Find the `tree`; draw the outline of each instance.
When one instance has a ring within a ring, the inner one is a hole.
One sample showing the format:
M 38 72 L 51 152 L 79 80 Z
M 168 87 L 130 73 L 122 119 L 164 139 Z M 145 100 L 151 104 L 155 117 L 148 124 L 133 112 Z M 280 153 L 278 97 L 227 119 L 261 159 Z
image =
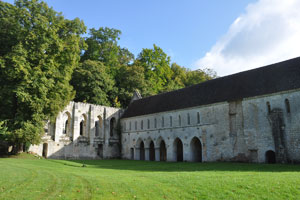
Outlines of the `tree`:
M 205 70 L 198 69 L 193 71 L 187 70 L 186 75 L 186 81 L 185 79 L 184 83 L 186 87 L 189 86 L 200 83 L 205 81 L 210 80 L 217 77 L 216 72 L 211 69 L 203 69 Z
M 138 56 L 135 62 L 136 65 L 141 65 L 144 69 L 145 78 L 149 83 L 149 89 L 152 89 L 149 94 L 155 94 L 159 93 L 163 91 L 165 87 L 171 79 L 173 73 L 170 67 L 170 57 L 159 47 L 154 44 L 152 49 L 143 49 L 141 53 Z
M 79 67 L 75 69 L 71 82 L 71 83 L 76 91 L 75 101 L 84 102 L 109 106 L 111 106 L 111 102 L 115 101 L 115 90 L 118 89 L 114 87 L 115 83 L 110 74 L 107 73 L 107 67 L 102 63 L 98 61 L 87 60 L 81 63 Z
M 145 79 L 144 72 L 144 68 L 140 66 L 136 65 L 132 65 L 126 66 L 128 65 L 123 65 L 119 70 L 118 77 L 117 75 L 116 81 L 117 79 L 117 84 L 119 87 L 118 95 L 119 99 L 120 102 L 123 107 L 127 107 L 129 104 L 132 97 L 133 92 L 137 89 L 139 90 L 142 96 L 148 96 L 148 84 L 146 80 Z
M 83 42 L 80 35 L 85 32 L 85 27 L 82 21 L 78 19 L 70 20 L 65 19 L 61 14 L 48 7 L 46 3 L 35 0 L 16 0 L 14 5 L 0 1 L 0 44 L 1 48 L 0 55 L 0 111 L 0 121 L 6 120 L 7 138 L 13 143 L 17 145 L 28 142 L 35 144 L 39 143 L 45 121 L 56 116 L 69 102 L 74 97 L 74 93 L 69 83 L 73 70 L 78 64 L 80 57 L 80 52 Z
M 98 30 L 92 28 L 89 33 L 90 37 L 86 38 L 85 41 L 87 45 L 87 49 L 84 52 L 81 58 L 82 62 L 89 59 L 90 60 L 100 61 L 101 62 L 110 69 L 113 76 L 117 74 L 118 67 L 123 65 L 127 65 L 134 59 L 134 55 L 125 48 L 121 48 L 118 44 L 118 40 L 120 39 L 121 31 L 116 29 L 104 27 L 100 27 Z

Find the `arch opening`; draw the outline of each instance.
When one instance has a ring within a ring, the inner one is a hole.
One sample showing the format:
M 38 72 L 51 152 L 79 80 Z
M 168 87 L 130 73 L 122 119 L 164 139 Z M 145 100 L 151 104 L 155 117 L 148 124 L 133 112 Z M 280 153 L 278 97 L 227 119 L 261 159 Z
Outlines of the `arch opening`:
M 151 141 L 149 147 L 149 157 L 150 161 L 155 161 L 155 150 L 154 143 L 155 142 Z
M 201 141 L 196 137 L 194 137 L 191 141 L 190 145 L 191 149 L 191 161 L 196 162 L 202 162 L 202 148 Z
M 134 161 L 134 148 L 131 148 L 130 151 L 132 161 L 133 159 Z
M 81 117 L 80 126 L 80 136 L 87 136 L 86 132 L 87 130 L 86 131 L 87 126 L 86 128 L 87 122 L 87 117 L 84 113 Z
M 144 144 L 143 140 L 140 144 L 140 160 L 145 160 L 145 151 Z
M 115 134 L 116 128 L 116 120 L 113 116 L 113 118 L 111 118 L 110 123 L 110 135 L 112 138 Z
M 102 129 L 103 123 L 102 118 L 100 115 L 96 117 L 99 119 L 96 121 L 95 122 L 95 136 L 98 137 L 100 137 L 98 136 L 102 137 Z
M 166 145 L 164 141 L 162 140 L 160 143 L 160 161 L 166 161 L 167 159 L 167 154 Z
M 274 151 L 270 150 L 268 151 L 267 151 L 265 155 L 266 157 L 266 163 L 271 164 L 277 163 L 276 162 L 276 155 Z
M 80 136 L 83 136 L 84 134 L 84 123 L 83 119 L 80 123 Z
M 48 150 L 48 143 L 44 143 L 43 146 L 42 156 L 46 158 L 47 158 Z
M 69 112 L 65 112 L 63 115 L 63 125 L 62 130 L 63 128 L 63 134 L 69 136 L 71 136 L 71 130 L 70 132 L 71 128 L 71 116 Z
M 182 141 L 178 138 L 176 138 L 174 142 L 174 149 L 175 149 L 174 153 L 176 161 L 181 162 L 183 161 L 183 145 Z

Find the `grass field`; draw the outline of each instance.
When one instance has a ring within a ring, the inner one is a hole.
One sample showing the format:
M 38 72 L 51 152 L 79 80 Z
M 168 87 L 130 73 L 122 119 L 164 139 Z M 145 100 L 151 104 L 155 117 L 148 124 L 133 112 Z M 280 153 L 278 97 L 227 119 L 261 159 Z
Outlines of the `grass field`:
M 253 164 L 225 163 L 170 163 L 138 161 L 112 160 L 94 161 L 90 160 L 86 161 L 70 161 L 37 159 L 28 154 L 24 154 L 16 158 L 0 158 L 0 199 L 273 199 L 300 199 L 300 165 L 275 165 Z M 83 163 L 86 167 L 82 167 Z

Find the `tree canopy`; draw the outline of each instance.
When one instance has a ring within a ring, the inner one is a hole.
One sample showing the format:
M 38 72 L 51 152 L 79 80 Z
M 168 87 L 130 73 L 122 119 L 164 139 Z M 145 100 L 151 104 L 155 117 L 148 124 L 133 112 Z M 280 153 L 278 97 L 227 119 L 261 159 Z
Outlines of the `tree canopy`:
M 134 92 L 137 88 L 144 97 L 185 87 L 217 77 L 215 72 L 209 69 L 192 71 L 175 63 L 171 63 L 170 57 L 158 46 L 154 44 L 152 48 L 145 48 L 138 54 L 137 59 L 126 47 L 121 47 L 118 43 L 121 35 L 121 31 L 113 28 L 101 27 L 97 29 L 91 28 L 87 37 L 82 36 L 86 29 L 84 23 L 77 18 L 73 20 L 65 19 L 62 14 L 55 11 L 44 2 L 37 0 L 16 0 L 14 5 L 0 1 L 0 110 L 0 139 L 14 144 L 31 143 L 36 145 L 39 141 L 46 121 L 50 119 L 54 120 L 58 113 L 67 105 L 70 100 L 81 101 L 89 103 L 121 107 L 127 107 Z
M 114 80 L 108 72 L 107 74 L 107 68 L 102 62 L 90 60 L 86 60 L 78 66 L 75 70 L 71 82 L 76 92 L 76 96 L 74 100 L 81 102 L 87 102 L 95 104 L 110 106 L 113 99 L 109 99 L 113 96 L 114 90 L 116 90 Z
M 39 143 L 40 135 L 43 131 L 44 121 L 56 116 L 74 97 L 74 93 L 69 83 L 73 70 L 78 64 L 80 57 L 80 53 L 82 42 L 81 34 L 85 32 L 85 27 L 82 21 L 78 19 L 70 20 L 65 19 L 61 14 L 48 7 L 46 3 L 35 0 L 31 1 L 27 0 L 17 0 L 14 5 L 0 1 L 0 44 L 1 48 L 0 57 L 0 107 L 1 111 L 0 116 L 1 121 L 6 120 L 8 129 L 6 139 L 14 143 L 22 143 L 24 142 Z

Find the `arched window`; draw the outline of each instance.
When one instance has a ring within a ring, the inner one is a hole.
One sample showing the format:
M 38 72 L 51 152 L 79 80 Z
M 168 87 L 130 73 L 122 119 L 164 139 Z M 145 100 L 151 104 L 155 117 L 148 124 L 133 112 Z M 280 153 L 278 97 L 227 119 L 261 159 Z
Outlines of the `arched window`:
M 87 116 L 84 114 L 83 114 L 80 119 L 80 136 L 88 136 L 86 133 L 86 128 L 87 120 Z
M 188 112 L 187 117 L 187 122 L 189 126 L 190 124 L 190 114 Z
M 170 116 L 170 127 L 172 127 L 172 116 Z
M 147 123 L 147 128 L 150 129 L 150 120 L 148 118 Z
M 135 121 L 135 130 L 137 130 L 137 121 Z
M 143 130 L 143 120 L 141 120 L 141 130 Z
M 67 134 L 68 130 L 68 120 L 66 120 L 63 132 L 65 134 Z
M 197 112 L 197 123 L 200 124 L 200 114 L 201 113 Z
M 113 116 L 113 118 L 111 118 L 110 123 L 110 135 L 111 137 L 114 136 L 115 131 L 116 127 L 116 120 Z
M 63 129 L 62 133 L 68 136 L 71 136 L 71 116 L 69 112 L 65 112 L 62 117 L 63 124 L 62 125 L 62 131 Z
M 178 119 L 178 123 L 180 127 L 181 125 L 181 116 L 179 114 Z
M 155 117 L 154 122 L 154 128 L 157 128 L 157 119 Z
M 84 134 L 84 123 L 83 119 L 80 123 L 80 136 L 83 136 Z
M 162 117 L 162 127 L 164 127 L 164 117 Z
M 131 132 L 131 120 L 129 123 L 129 129 Z
M 290 104 L 288 99 L 285 99 L 285 105 L 287 114 L 288 113 L 290 113 Z
M 268 102 L 266 103 L 267 107 L 268 114 L 272 113 L 271 112 L 271 109 L 270 102 Z
M 99 136 L 99 121 L 96 121 L 95 124 L 95 135 L 96 137 Z

